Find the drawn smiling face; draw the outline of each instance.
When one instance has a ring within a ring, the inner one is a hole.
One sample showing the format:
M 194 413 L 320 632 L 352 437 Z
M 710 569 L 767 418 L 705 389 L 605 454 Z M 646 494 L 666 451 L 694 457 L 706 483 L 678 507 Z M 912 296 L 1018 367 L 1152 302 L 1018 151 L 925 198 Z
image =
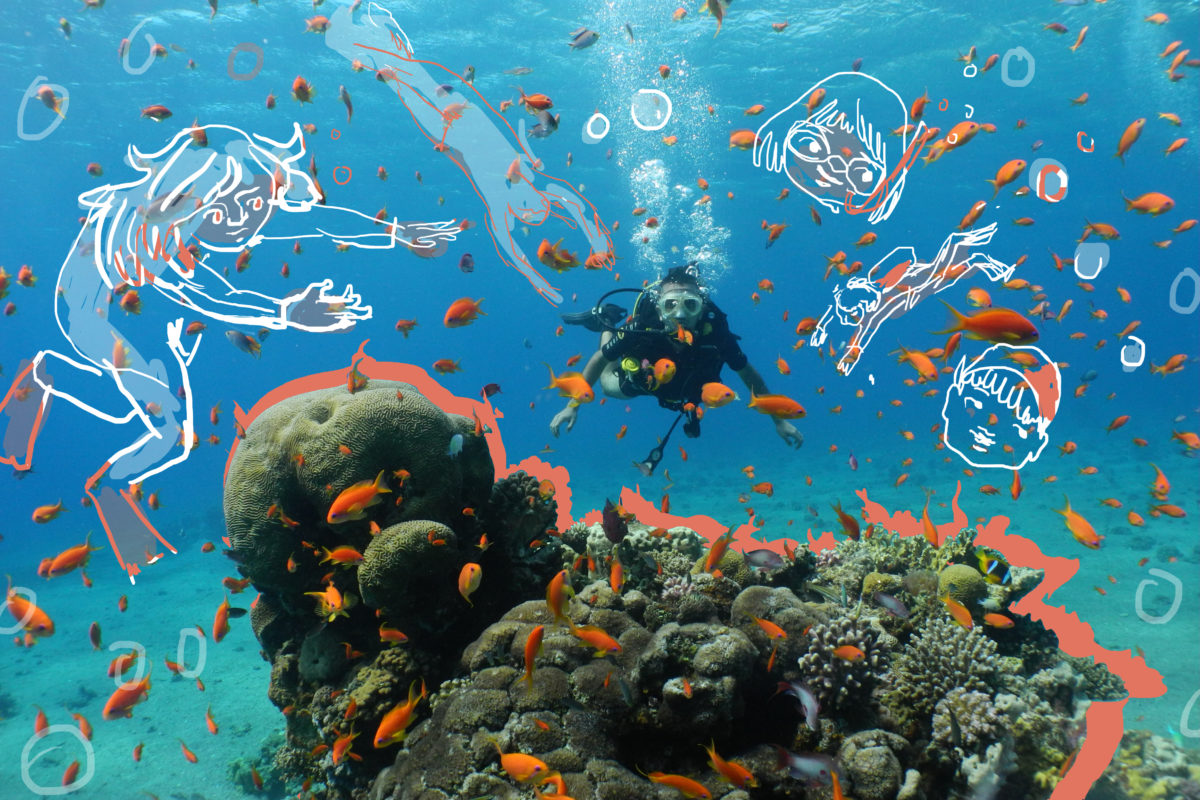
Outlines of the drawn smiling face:
M 787 157 L 786 173 L 794 185 L 830 209 L 842 206 L 849 194 L 852 203 L 860 203 L 873 193 L 885 176 L 885 164 L 870 151 L 852 130 L 847 130 L 845 115 L 836 111 L 836 103 L 829 108 L 822 109 L 810 119 L 794 124 L 785 142 Z
M 1048 442 L 1045 423 L 1037 416 L 1037 399 L 1017 371 L 1005 368 L 980 370 L 948 388 L 943 411 L 945 443 L 953 450 L 974 466 L 1016 469 L 1038 457 Z

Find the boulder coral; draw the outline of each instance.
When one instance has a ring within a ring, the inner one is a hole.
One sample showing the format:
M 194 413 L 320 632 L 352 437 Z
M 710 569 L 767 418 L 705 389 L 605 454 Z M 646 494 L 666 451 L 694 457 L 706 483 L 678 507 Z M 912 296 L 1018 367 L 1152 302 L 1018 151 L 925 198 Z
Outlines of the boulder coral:
M 559 565 L 558 540 L 545 534 L 558 516 L 551 489 L 520 471 L 497 482 L 486 440 L 470 418 L 445 413 L 410 384 L 375 380 L 353 393 L 341 386 L 292 396 L 264 410 L 249 427 L 232 460 L 226 480 L 224 509 L 231 556 L 260 593 L 251 611 L 251 624 L 271 665 L 270 700 L 287 712 L 287 740 L 277 760 L 286 777 L 316 777 L 328 784 L 331 798 L 364 789 L 368 780 L 392 758 L 389 751 L 372 748 L 370 735 L 361 737 L 350 750 L 363 761 L 343 757 L 335 764 L 328 749 L 339 735 L 373 733 L 386 713 L 405 701 L 409 687 L 421 681 L 435 688 L 454 671 L 463 648 L 518 598 L 538 598 Z M 377 488 L 338 522 L 329 512 L 347 488 L 367 483 Z M 457 591 L 457 577 L 467 561 L 480 564 L 484 577 L 469 606 Z M 428 713 L 420 701 L 416 718 Z M 547 541 L 531 548 L 535 536 Z

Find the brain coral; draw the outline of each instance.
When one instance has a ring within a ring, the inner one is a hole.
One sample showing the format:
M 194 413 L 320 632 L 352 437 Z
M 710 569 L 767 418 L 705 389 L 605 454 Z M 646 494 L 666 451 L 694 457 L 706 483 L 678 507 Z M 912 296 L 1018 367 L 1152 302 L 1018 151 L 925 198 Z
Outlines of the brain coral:
M 963 564 L 951 564 L 939 573 L 939 596 L 948 595 L 968 608 L 974 608 L 987 593 L 987 583 L 983 575 L 976 568 Z
M 309 392 L 285 399 L 263 411 L 250 426 L 231 463 L 225 486 L 224 509 L 228 535 L 244 569 L 259 589 L 289 594 L 301 585 L 312 586 L 326 567 L 304 563 L 293 575 L 286 567 L 289 556 L 298 555 L 301 539 L 333 546 L 350 543 L 362 550 L 370 539 L 366 519 L 331 525 L 325 521 L 332 501 L 342 490 L 359 481 L 372 480 L 382 471 L 388 490 L 383 502 L 368 510 L 368 517 L 383 527 L 410 519 L 428 519 L 453 525 L 460 520 L 463 506 L 481 506 L 488 501 L 494 474 L 485 439 L 471 435 L 473 424 L 469 418 L 448 415 L 408 384 L 373 380 L 368 388 L 351 393 L 343 386 Z M 454 434 L 464 434 L 462 451 L 456 458 L 447 452 Z M 398 470 L 406 470 L 411 477 L 397 478 Z

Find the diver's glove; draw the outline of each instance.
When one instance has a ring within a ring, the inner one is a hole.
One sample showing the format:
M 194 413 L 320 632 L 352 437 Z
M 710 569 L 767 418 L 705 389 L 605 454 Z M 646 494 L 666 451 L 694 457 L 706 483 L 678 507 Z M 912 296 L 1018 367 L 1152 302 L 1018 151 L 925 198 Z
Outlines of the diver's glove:
M 803 445 L 803 436 L 795 427 L 795 426 L 786 419 L 776 418 L 775 425 L 777 433 L 788 445 L 798 448 Z

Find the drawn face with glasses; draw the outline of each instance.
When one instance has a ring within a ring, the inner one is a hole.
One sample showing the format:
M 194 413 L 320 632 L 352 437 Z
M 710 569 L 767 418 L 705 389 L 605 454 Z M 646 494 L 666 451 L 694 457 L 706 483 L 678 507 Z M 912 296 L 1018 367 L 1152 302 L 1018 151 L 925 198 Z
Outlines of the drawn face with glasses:
M 694 328 L 700 317 L 704 302 L 703 298 L 692 288 L 678 285 L 668 284 L 663 287 L 658 300 L 657 307 L 660 317 L 669 328 L 677 324 L 689 329 Z

